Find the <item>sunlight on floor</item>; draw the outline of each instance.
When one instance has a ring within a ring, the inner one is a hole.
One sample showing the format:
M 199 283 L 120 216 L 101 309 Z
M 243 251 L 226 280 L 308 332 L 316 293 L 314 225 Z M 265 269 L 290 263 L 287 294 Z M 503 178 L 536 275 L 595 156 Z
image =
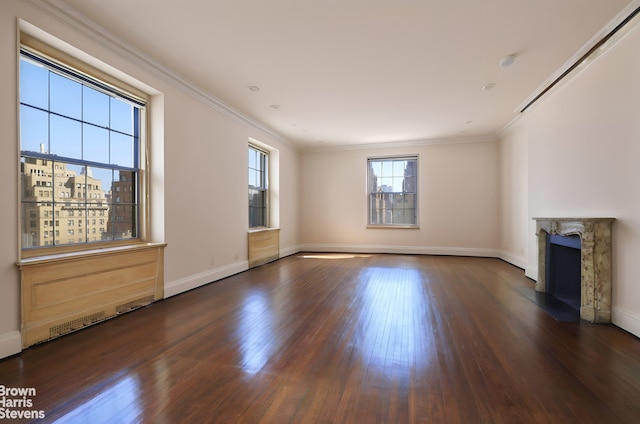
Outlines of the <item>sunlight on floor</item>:
M 326 253 L 328 254 L 321 254 L 303 255 L 300 257 L 307 259 L 343 259 L 364 258 L 369 257 L 372 255 L 364 254 L 350 254 L 330 253 L 332 254 Z

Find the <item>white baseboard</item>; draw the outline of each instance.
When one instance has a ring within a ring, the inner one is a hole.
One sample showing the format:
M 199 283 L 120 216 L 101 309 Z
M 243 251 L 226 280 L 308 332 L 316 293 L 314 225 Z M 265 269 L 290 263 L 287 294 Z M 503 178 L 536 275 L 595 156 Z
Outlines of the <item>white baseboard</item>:
M 640 337 L 640 314 L 633 312 L 623 308 L 617 307 L 612 307 L 612 323 L 617 326 L 633 334 L 637 337 Z
M 528 263 L 528 261 L 526 257 L 515 255 L 505 251 L 500 251 L 499 258 L 511 264 L 520 268 L 525 269 Z
M 301 246 L 297 245 L 296 246 L 292 246 L 285 248 L 281 248 L 279 253 L 279 257 L 281 258 L 289 256 L 298 253 L 302 251 Z
M 241 261 L 205 272 L 186 277 L 169 283 L 165 283 L 164 292 L 164 297 L 167 298 L 207 284 L 230 276 L 248 270 L 248 261 Z
M 22 352 L 22 342 L 21 333 L 18 331 L 11 331 L 11 332 L 0 334 L 0 359 Z
M 300 251 L 317 252 L 346 253 L 380 253 L 413 254 L 436 255 L 466 256 L 481 257 L 499 257 L 499 251 L 495 249 L 477 248 L 439 247 L 415 246 L 400 246 L 378 245 L 358 245 L 316 244 L 306 244 L 300 246 Z

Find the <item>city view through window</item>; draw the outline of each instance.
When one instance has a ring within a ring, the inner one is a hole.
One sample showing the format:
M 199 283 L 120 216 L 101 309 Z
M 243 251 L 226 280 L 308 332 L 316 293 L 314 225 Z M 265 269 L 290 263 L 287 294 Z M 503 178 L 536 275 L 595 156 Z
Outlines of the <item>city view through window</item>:
M 23 249 L 138 238 L 139 151 L 141 110 L 142 106 L 121 98 L 89 80 L 84 76 L 63 68 L 24 50 L 20 63 L 20 165 L 21 230 Z
M 368 225 L 397 226 L 417 226 L 417 157 L 408 157 L 406 158 L 392 158 L 368 159 L 368 180 L 369 202 L 368 208 L 369 214 Z
M 268 207 L 267 203 L 268 195 L 267 181 L 268 169 L 268 153 L 249 145 L 248 154 L 249 206 L 249 228 L 268 227 Z

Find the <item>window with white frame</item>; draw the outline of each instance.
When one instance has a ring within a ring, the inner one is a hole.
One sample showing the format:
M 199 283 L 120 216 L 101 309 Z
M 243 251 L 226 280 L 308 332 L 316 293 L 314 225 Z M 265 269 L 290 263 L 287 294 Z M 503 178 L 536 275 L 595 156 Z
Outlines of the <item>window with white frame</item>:
M 418 224 L 417 203 L 417 166 L 418 160 L 417 156 L 399 156 L 395 157 L 384 157 L 368 158 L 367 162 L 368 176 L 368 226 L 416 228 Z
M 248 149 L 249 211 L 249 228 L 268 227 L 268 166 L 269 156 L 267 152 L 254 146 L 250 145 Z
M 23 253 L 45 247 L 62 248 L 71 245 L 81 249 L 83 245 L 113 242 L 139 241 L 141 237 L 141 186 L 143 167 L 145 110 L 147 99 L 120 86 L 111 79 L 107 82 L 91 74 L 93 69 L 83 63 L 80 70 L 75 66 L 80 62 L 71 58 L 72 65 L 65 61 L 66 55 L 51 48 L 45 54 L 27 45 L 21 45 L 19 71 L 20 160 L 21 244 Z M 59 237 L 59 234 L 73 234 L 73 220 L 57 220 L 45 243 L 45 227 L 51 227 L 52 221 L 44 219 L 51 216 L 62 217 L 81 217 L 77 238 Z M 96 228 L 87 217 L 96 215 L 97 210 L 98 215 L 108 217 L 106 225 Z M 113 196 L 124 186 L 133 186 L 126 196 Z M 26 225 L 33 216 L 37 217 L 35 231 Z M 130 206 L 116 211 L 114 204 L 117 200 L 118 204 Z M 44 191 L 35 189 L 44 186 L 52 188 Z M 101 77 L 105 74 L 95 70 Z

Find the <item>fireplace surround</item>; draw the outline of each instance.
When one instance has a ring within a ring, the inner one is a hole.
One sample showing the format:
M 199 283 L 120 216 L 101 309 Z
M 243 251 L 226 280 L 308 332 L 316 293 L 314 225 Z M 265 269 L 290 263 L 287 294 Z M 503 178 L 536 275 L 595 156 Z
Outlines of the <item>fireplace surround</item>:
M 539 292 L 545 292 L 547 286 L 546 281 L 548 260 L 547 255 L 547 239 L 552 235 L 566 236 L 579 235 L 580 241 L 580 319 L 594 323 L 611 323 L 612 271 L 612 255 L 611 228 L 615 218 L 533 218 L 536 222 L 536 231 L 538 250 L 538 278 L 534 289 Z

